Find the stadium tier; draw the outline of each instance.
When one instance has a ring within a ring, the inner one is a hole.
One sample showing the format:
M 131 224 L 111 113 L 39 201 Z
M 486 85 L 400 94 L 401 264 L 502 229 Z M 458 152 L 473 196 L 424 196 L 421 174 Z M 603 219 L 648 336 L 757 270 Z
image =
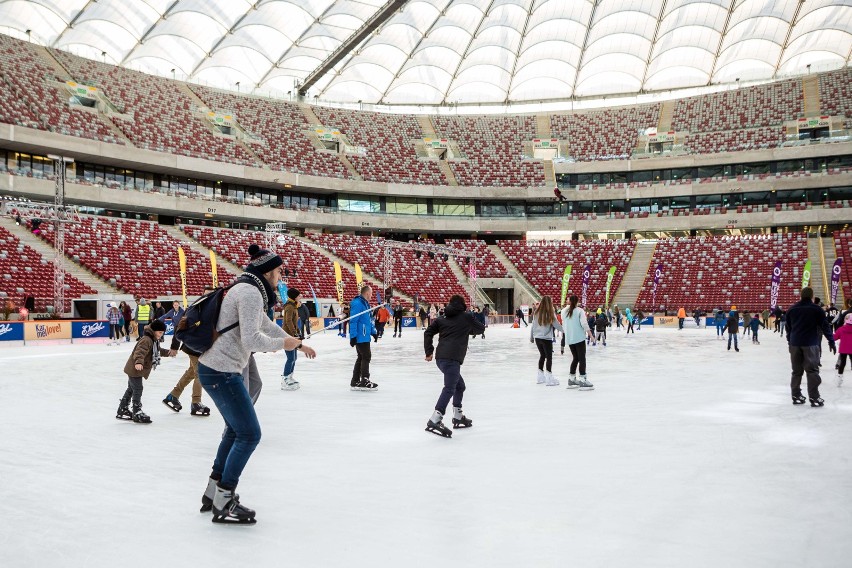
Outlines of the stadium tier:
M 571 241 L 513 241 L 503 240 L 498 242 L 500 248 L 525 278 L 543 295 L 549 295 L 555 304 L 560 302 L 563 273 L 567 265 L 573 265 L 569 286 L 569 291 L 581 298 L 584 268 L 588 265 L 590 270 L 586 304 L 590 309 L 605 305 L 605 294 L 608 272 L 613 265 L 617 268 L 610 288 L 610 302 L 615 297 L 635 247 L 635 241 L 619 240 Z
M 417 296 L 428 303 L 446 303 L 452 294 L 459 294 L 467 298 L 467 292 L 446 262 L 437 258 L 431 259 L 425 252 L 418 258 L 412 250 L 398 250 L 393 251 L 392 278 L 392 287 L 413 298 Z M 306 235 L 329 251 L 350 263 L 358 262 L 364 271 L 382 281 L 384 250 L 380 243 L 385 239 L 362 236 L 312 233 Z
M 660 108 L 659 104 L 584 112 L 573 114 L 555 114 L 550 117 L 552 137 L 568 140 L 571 156 L 580 161 L 597 161 L 629 158 L 637 143 L 639 132 L 651 127 L 656 128 L 658 124 Z
M 28 293 L 35 298 L 36 312 L 45 312 L 48 305 L 53 305 L 53 294 L 54 270 L 52 262 L 30 247 L 20 242 L 18 238 L 0 226 L 0 294 L 0 312 L 8 299 L 12 300 L 14 307 L 19 308 L 23 306 L 23 296 Z M 79 297 L 84 294 L 96 294 L 95 290 L 66 273 L 65 278 L 65 292 L 66 300 Z
M 662 239 L 657 244 L 636 304 L 648 311 L 652 306 L 658 311 L 675 311 L 682 307 L 690 311 L 697 307 L 707 310 L 718 307 L 728 310 L 733 303 L 741 311 L 761 311 L 769 307 L 772 272 L 776 261 L 782 260 L 782 275 L 778 304 L 785 309 L 797 301 L 803 266 L 808 257 L 807 235 L 803 233 L 781 234 L 737 237 L 726 236 Z M 655 301 L 652 305 L 654 270 L 659 263 L 663 265 L 662 276 L 658 284 Z
M 319 298 L 337 298 L 333 261 L 297 239 L 288 236 L 284 244 L 274 244 L 274 250 L 284 259 L 284 266 L 287 271 L 286 283 L 290 287 L 299 289 L 306 300 L 311 298 L 311 285 Z M 220 256 L 240 267 L 246 266 L 250 259 L 247 251 L 250 245 L 257 244 L 264 248 L 267 246 L 265 233 L 261 232 L 231 229 L 215 229 L 184 225 L 182 229 L 188 236 L 196 240 L 206 247 L 215 251 Z M 347 301 L 357 294 L 354 274 L 343 268 L 344 296 Z
M 205 286 L 212 282 L 209 259 L 187 246 L 183 246 L 156 223 L 132 220 L 83 216 L 81 224 L 66 225 L 65 240 L 66 255 L 126 293 L 149 298 L 164 296 L 180 297 L 182 290 L 177 249 L 183 247 L 187 260 L 187 295 L 201 295 Z M 41 237 L 52 245 L 54 241 L 53 227 L 49 224 L 42 224 Z M 219 266 L 218 277 L 220 282 L 227 283 L 235 276 Z
M 473 239 L 447 239 L 446 245 L 452 247 L 468 252 L 475 253 L 477 260 L 477 278 L 505 278 L 509 277 L 506 268 L 493 254 L 484 241 Z

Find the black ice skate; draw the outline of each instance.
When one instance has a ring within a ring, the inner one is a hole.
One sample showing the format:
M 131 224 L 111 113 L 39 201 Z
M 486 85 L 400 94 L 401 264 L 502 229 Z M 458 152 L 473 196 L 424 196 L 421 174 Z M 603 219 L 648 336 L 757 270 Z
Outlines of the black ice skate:
M 212 511 L 213 513 L 212 522 L 226 524 L 256 524 L 255 511 L 248 508 L 240 504 L 238 495 L 236 495 L 232 489 L 224 489 L 216 485 L 212 505 Z
M 116 419 L 125 420 L 132 420 L 132 414 L 128 406 L 128 402 L 122 399 L 116 413 Z
M 443 437 L 450 438 L 452 437 L 452 431 L 445 426 L 442 421 L 435 423 L 431 419 L 427 421 L 427 423 L 425 430 L 427 431 Z
M 468 428 L 472 427 L 472 420 L 463 415 L 460 419 L 453 418 L 452 421 L 453 429 Z
M 210 408 L 201 403 L 192 403 L 191 408 L 191 415 L 196 416 L 206 416 L 210 415 Z
M 170 393 L 165 397 L 162 402 L 173 411 L 178 412 L 182 409 L 182 406 L 178 399 Z
M 794 405 L 801 405 L 805 403 L 806 402 L 806 398 L 800 394 L 796 395 L 797 394 L 793 394 L 792 397 L 792 401 Z
M 824 401 L 822 398 L 818 397 L 816 398 L 810 398 L 810 403 L 812 407 L 823 407 L 824 405 Z
M 367 379 L 362 379 L 357 383 L 351 386 L 351 390 L 356 391 L 374 391 L 377 389 L 378 385 L 372 382 Z
M 146 414 L 142 411 L 141 406 L 134 406 L 133 410 L 132 419 L 134 423 L 148 424 L 152 422 L 151 418 Z

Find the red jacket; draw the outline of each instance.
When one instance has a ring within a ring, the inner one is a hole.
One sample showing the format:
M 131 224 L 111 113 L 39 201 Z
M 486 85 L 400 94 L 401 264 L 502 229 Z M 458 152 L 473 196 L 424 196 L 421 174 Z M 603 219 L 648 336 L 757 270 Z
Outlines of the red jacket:
M 377 310 L 376 316 L 376 320 L 381 323 L 385 323 L 389 320 L 390 314 L 388 310 L 384 307 L 382 307 Z
M 838 348 L 838 353 L 852 355 L 852 325 L 844 324 L 834 333 L 834 340 L 839 341 Z

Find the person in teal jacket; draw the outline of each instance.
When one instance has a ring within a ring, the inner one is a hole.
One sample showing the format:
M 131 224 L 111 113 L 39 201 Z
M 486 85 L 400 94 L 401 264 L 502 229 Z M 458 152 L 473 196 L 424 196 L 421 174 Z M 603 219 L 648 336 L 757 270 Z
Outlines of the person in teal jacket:
M 625 319 L 627 326 L 627 333 L 634 333 L 635 335 L 633 316 L 629 307 L 625 308 Z
M 349 331 L 350 345 L 356 348 L 357 356 L 350 384 L 351 390 L 364 391 L 375 391 L 378 385 L 370 381 L 370 373 L 369 366 L 371 358 L 371 338 L 377 336 L 377 331 L 374 325 L 371 313 L 370 301 L 373 293 L 372 288 L 368 285 L 364 285 L 360 290 L 360 295 L 354 298 L 350 303 L 350 311 L 352 318 L 349 322 Z

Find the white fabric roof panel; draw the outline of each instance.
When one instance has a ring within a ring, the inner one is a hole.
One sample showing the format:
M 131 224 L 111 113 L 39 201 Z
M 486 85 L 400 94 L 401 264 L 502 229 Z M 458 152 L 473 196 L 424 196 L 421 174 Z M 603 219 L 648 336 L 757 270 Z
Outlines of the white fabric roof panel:
M 409 0 L 313 85 L 307 96 L 336 101 L 382 104 L 518 103 L 646 92 L 751 80 L 766 80 L 806 71 L 809 65 L 824 68 L 848 65 L 852 51 L 852 0 L 519 0 Z M 0 3 L 0 31 L 74 53 L 169 76 L 172 69 L 187 79 L 239 90 L 285 93 L 307 77 L 386 4 L 385 0 L 126 0 L 8 0 Z

